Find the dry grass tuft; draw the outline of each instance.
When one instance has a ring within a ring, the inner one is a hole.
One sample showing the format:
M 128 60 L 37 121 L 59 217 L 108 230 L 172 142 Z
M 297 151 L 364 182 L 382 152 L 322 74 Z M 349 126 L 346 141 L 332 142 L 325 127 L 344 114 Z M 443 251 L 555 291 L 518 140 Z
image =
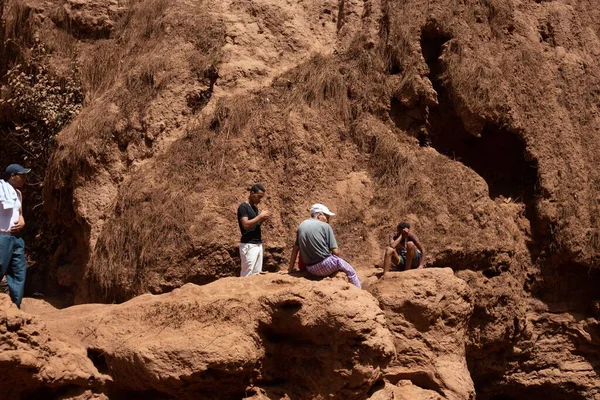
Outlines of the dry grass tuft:
M 400 75 L 404 76 L 414 72 L 416 68 L 416 64 L 407 64 L 415 62 L 413 58 L 409 56 L 413 50 L 410 42 L 405 38 L 408 36 L 401 36 L 396 43 L 390 44 L 383 50 L 383 56 L 386 72 L 392 75 Z
M 227 151 L 233 146 L 226 146 L 224 136 L 219 136 L 213 131 L 207 128 L 205 122 L 203 121 L 188 126 L 185 136 L 173 145 L 169 152 L 164 156 L 168 175 L 172 174 L 175 178 L 184 176 L 199 184 L 206 181 L 213 174 L 219 174 L 222 169 L 227 155 L 232 155 Z
M 117 31 L 130 42 L 137 43 L 144 40 L 149 40 L 158 39 L 164 32 L 165 25 L 164 22 L 164 16 L 169 7 L 173 4 L 173 0 L 134 0 L 125 14 L 118 24 Z
M 43 27 L 39 35 L 44 38 L 44 43 L 46 43 L 49 51 L 55 60 L 59 59 L 68 60 L 72 62 L 75 60 L 78 54 L 77 43 L 77 39 L 64 30 L 50 29 L 47 27 Z
M 289 108 L 303 103 L 312 108 L 333 111 L 343 122 L 348 122 L 350 118 L 350 103 L 348 97 L 348 90 L 344 76 L 341 70 L 341 65 L 336 58 L 316 55 L 308 61 L 284 76 L 283 79 L 288 79 L 291 89 L 286 101 Z
M 63 146 L 56 160 L 61 164 L 54 169 L 60 172 L 69 165 L 83 164 L 91 168 L 94 166 L 93 160 L 116 144 L 122 150 L 140 141 L 139 123 L 152 101 L 173 79 L 172 68 L 165 57 L 168 50 L 164 27 L 173 0 L 154 0 L 146 1 L 136 0 L 118 22 L 113 33 L 113 38 L 98 40 L 80 61 L 86 108 L 75 123 L 62 136 Z M 204 67 L 217 62 L 218 50 L 224 41 L 221 25 L 215 24 L 209 34 L 198 40 L 197 46 L 208 53 L 199 55 Z M 212 19 L 207 11 L 205 17 L 194 16 L 194 20 L 202 19 L 208 28 Z M 114 130 L 119 120 L 118 131 Z M 186 25 L 185 29 L 194 30 Z
M 351 103 L 351 115 L 352 125 L 361 120 L 363 114 L 370 114 L 387 119 L 389 104 L 388 62 L 386 52 L 372 48 L 365 36 L 357 36 L 351 44 L 347 53 L 342 55 L 343 69 L 348 88 L 348 97 Z M 366 138 L 354 137 L 357 144 L 362 148 Z M 352 136 L 357 132 L 351 132 Z
M 362 35 L 358 35 L 352 41 L 347 51 L 342 56 L 342 62 L 346 65 L 351 66 L 350 71 L 355 71 L 364 76 L 372 76 L 374 72 L 381 70 L 383 66 L 381 63 L 382 60 L 378 52 L 376 51 L 369 45 L 366 37 Z
M 81 77 L 83 89 L 86 97 L 85 104 L 90 104 L 96 99 L 106 92 L 116 81 L 120 69 L 120 65 L 123 55 L 123 49 L 113 40 L 100 40 L 94 44 L 93 50 L 85 53 L 81 61 Z
M 196 51 L 190 52 L 189 61 L 192 72 L 202 81 L 210 81 L 210 77 L 208 76 L 208 72 L 214 69 L 221 57 L 221 50 L 225 43 L 225 28 L 222 21 L 216 21 L 208 15 L 197 15 L 194 21 L 194 27 L 185 31 L 183 35 L 190 42 L 194 44 Z
M 141 59 L 137 58 L 128 64 L 122 74 L 123 86 L 118 88 L 112 97 L 124 116 L 129 116 L 135 113 L 142 115 L 150 103 L 160 91 L 166 88 L 173 78 L 165 59 L 158 55 Z
M 248 126 L 251 128 L 255 127 L 260 121 L 260 109 L 258 109 L 255 99 L 251 96 L 232 96 L 225 98 L 219 99 L 216 105 L 210 125 L 210 128 L 218 134 L 226 138 L 239 136 L 242 130 Z
M 3 76 L 10 70 L 22 63 L 28 61 L 30 50 L 35 43 L 36 21 L 33 11 L 26 3 L 17 1 L 11 1 L 0 3 L 0 16 L 2 20 L 0 24 L 0 75 Z
M 105 102 L 99 102 L 96 107 L 90 107 L 83 109 L 78 118 L 62 132 L 61 146 L 54 153 L 49 162 L 47 176 L 50 182 L 61 187 L 60 182 L 65 176 L 69 176 L 73 170 L 84 173 L 90 171 L 96 163 L 96 157 L 105 151 L 103 147 L 109 142 L 113 134 L 115 126 L 118 120 L 118 109 L 113 103 Z
M 381 134 L 376 136 L 376 140 L 373 153 L 371 158 L 374 176 L 383 186 L 392 186 L 406 189 L 406 177 L 411 176 L 415 171 L 411 160 L 405 149 L 400 146 L 394 136 L 390 134 Z M 401 197 L 407 197 L 408 193 L 402 193 Z
M 381 133 L 375 135 L 375 144 L 370 159 L 369 164 L 372 175 L 375 179 L 378 187 L 375 200 L 379 207 L 392 210 L 394 215 L 403 216 L 412 213 L 416 213 L 425 206 L 421 195 L 418 191 L 417 172 L 409 147 L 401 145 L 393 133 Z
M 399 142 L 397 136 L 391 132 L 374 133 L 374 143 L 372 153 L 369 159 L 369 165 L 371 173 L 378 187 L 375 200 L 380 207 L 393 210 L 393 214 L 402 217 L 411 213 L 419 214 L 431 206 L 424 199 L 420 186 L 418 168 L 415 164 L 415 158 L 407 144 Z
M 26 3 L 17 1 L 13 1 L 6 3 L 1 4 L 6 6 L 3 11 L 4 25 L 3 39 L 9 41 L 16 42 L 24 47 L 29 47 L 33 42 L 35 30 L 35 22 L 33 16 L 33 10 Z
M 82 76 L 83 86 L 86 91 L 86 103 L 90 104 L 109 90 L 124 81 L 124 89 L 131 91 L 126 103 L 135 103 L 144 104 L 148 102 L 148 94 L 160 88 L 167 81 L 157 82 L 155 75 L 157 71 L 165 68 L 165 61 L 159 61 L 163 56 L 160 47 L 161 39 L 164 35 L 164 17 L 173 0 L 151 0 L 149 1 L 135 1 L 119 21 L 114 33 L 115 39 L 100 40 L 94 44 L 94 48 L 87 52 L 87 57 L 82 60 Z M 137 97 L 142 94 L 142 98 Z
M 481 59 L 473 60 L 467 51 L 463 50 L 462 46 L 457 41 L 450 41 L 447 46 L 443 56 L 444 71 L 441 77 L 444 86 L 454 100 L 463 104 L 470 113 L 495 122 L 500 125 L 505 125 L 509 123 L 510 108 L 506 105 L 511 103 L 507 97 L 507 91 L 503 86 L 505 81 L 502 71 L 488 62 L 483 64 Z M 531 67 L 534 67 L 535 63 L 530 63 Z
M 166 250 L 181 252 L 186 252 L 186 244 L 190 244 L 187 229 L 193 216 L 194 210 L 183 190 L 178 191 L 165 183 L 159 187 L 148 189 L 144 182 L 132 181 L 121 189 L 126 194 L 119 199 L 115 211 L 117 218 L 108 223 L 98 240 L 92 256 L 88 276 L 93 281 L 104 291 L 103 297 L 108 300 L 120 302 L 126 300 L 135 294 L 146 291 L 145 283 L 150 266 L 176 258 Z
M 165 168 L 168 174 L 172 174 L 175 180 L 180 179 L 182 185 L 190 182 L 199 187 L 209 184 L 214 187 L 225 186 L 231 176 L 232 165 L 236 163 L 236 156 L 242 143 L 236 137 L 242 128 L 232 122 L 232 126 L 226 126 L 221 130 L 214 130 L 209 128 L 207 122 L 203 120 L 189 126 L 184 137 L 174 144 L 164 157 Z

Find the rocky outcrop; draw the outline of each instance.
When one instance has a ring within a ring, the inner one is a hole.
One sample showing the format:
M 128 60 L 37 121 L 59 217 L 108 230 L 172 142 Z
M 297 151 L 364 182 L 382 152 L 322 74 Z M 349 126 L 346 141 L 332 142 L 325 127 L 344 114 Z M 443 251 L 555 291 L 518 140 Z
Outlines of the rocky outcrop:
M 46 327 L 40 319 L 17 309 L 7 295 L 0 294 L 0 370 L 3 371 L 0 380 L 0 390 L 5 398 L 40 398 L 56 392 L 69 393 L 74 396 L 79 394 L 77 388 L 82 392 L 93 393 L 92 389 L 101 388 L 111 381 L 110 377 L 98 371 L 86 354 L 85 348 L 71 346 L 65 342 L 58 340 Z
M 106 389 L 112 393 L 141 393 L 182 398 L 243 398 L 245 393 L 265 391 L 272 396 L 288 395 L 294 398 L 316 398 L 320 397 L 353 398 L 364 396 L 382 376 L 382 371 L 394 355 L 394 345 L 383 313 L 369 294 L 339 280 L 315 282 L 286 275 L 271 274 L 245 279 L 229 278 L 204 286 L 189 284 L 168 294 L 159 296 L 143 295 L 121 305 L 81 305 L 58 311 L 44 311 L 39 315 L 55 338 L 69 342 L 89 365 L 91 359 L 98 371 L 111 377 L 112 381 Z
M 450 269 L 431 269 L 389 274 L 383 279 L 364 282 L 369 291 L 357 289 L 340 278 L 315 281 L 286 274 L 271 274 L 242 279 L 229 277 L 202 287 L 190 284 L 165 295 L 143 295 L 119 305 L 83 305 L 57 310 L 39 300 L 26 299 L 23 310 L 35 313 L 35 317 L 16 309 L 4 295 L 1 309 L 7 313 L 5 330 L 21 338 L 21 346 L 10 353 L 16 369 L 31 367 L 26 357 L 29 348 L 43 348 L 36 336 L 41 332 L 52 337 L 52 345 L 63 352 L 54 358 L 35 355 L 40 373 L 28 375 L 27 390 L 10 392 L 17 396 L 43 393 L 50 397 L 66 393 L 73 399 L 87 399 L 139 394 L 180 398 L 320 398 L 324 397 L 386 399 L 471 399 L 474 395 L 465 360 L 465 331 L 472 309 L 472 294 L 465 282 L 455 277 Z M 62 354 L 79 356 L 76 363 Z M 8 374 L 6 386 L 14 377 Z M 8 337 L 5 343 L 14 344 Z
M 388 325 L 394 336 L 394 343 L 396 347 L 396 357 L 385 370 L 385 377 L 393 383 L 408 380 L 419 387 L 433 391 L 446 399 L 475 399 L 475 392 L 464 354 L 467 341 L 467 330 L 473 307 L 473 295 L 467 284 L 461 279 L 454 277 L 452 269 L 440 269 L 413 270 L 405 272 L 391 272 L 367 288 L 377 299 L 388 320 Z
M 60 246 L 43 249 L 33 291 L 45 291 L 50 281 L 75 295 L 75 302 L 124 302 L 142 293 L 167 293 L 188 283 L 205 284 L 238 272 L 236 206 L 247 197 L 244 187 L 261 180 L 269 191 L 262 206 L 273 212 L 264 232 L 266 270 L 275 271 L 284 266 L 297 224 L 305 218 L 309 204 L 323 201 L 338 214 L 332 222 L 343 253 L 363 278 L 376 272 L 388 234 L 400 220 L 408 220 L 425 245 L 427 266 L 452 267 L 473 291 L 473 313 L 467 328 L 434 326 L 431 332 L 443 331 L 458 350 L 466 341 L 466 358 L 478 396 L 539 397 L 596 397 L 597 373 L 598 266 L 600 261 L 600 173 L 595 167 L 599 162 L 600 14 L 594 1 L 409 0 L 201 1 L 94 2 L 81 0 L 34 2 L 23 8 L 17 0 L 8 0 L 4 11 L 6 51 L 36 38 L 51 71 L 81 78 L 86 107 L 59 135 L 45 182 L 45 207 L 58 227 Z M 397 346 L 415 348 L 414 359 L 403 353 L 402 363 L 416 367 L 417 374 L 396 363 L 387 378 L 430 387 L 441 396 L 473 396 L 464 365 L 457 367 L 457 383 L 445 371 L 450 369 L 429 360 L 443 348 L 428 336 L 429 326 L 386 309 L 388 320 L 400 319 L 394 331 Z M 280 390 L 277 375 L 256 386 L 255 396 Z M 400 301 L 411 316 L 410 301 L 388 298 L 387 278 L 373 286 L 383 288 L 382 303 Z M 433 300 L 413 292 L 424 311 L 437 316 Z M 180 390 L 163 382 L 155 384 L 157 391 Z M 248 349 L 239 349 L 250 360 L 262 360 Z M 443 355 L 451 365 L 461 364 L 459 358 Z M 258 336 L 279 336 L 265 327 Z M 411 280 L 412 272 L 389 280 Z M 459 284 L 447 290 L 464 292 Z M 466 306 L 455 313 L 467 316 Z
M 571 315 L 553 312 L 542 305 L 538 304 L 531 307 L 538 312 L 531 312 L 528 317 L 531 338 L 520 343 L 508 355 L 506 368 L 497 385 L 491 385 L 480 391 L 483 399 L 487 399 L 499 394 L 515 398 L 525 396 L 555 400 L 567 398 L 574 399 L 596 399 L 600 397 L 598 370 L 600 363 L 600 327 L 598 320 L 578 314 Z M 531 370 L 530 365 L 535 365 L 535 369 Z
M 402 380 L 393 385 L 386 381 L 380 388 L 377 388 L 369 398 L 369 400 L 438 400 L 443 399 L 441 395 L 435 391 L 422 388 L 413 384 L 408 380 Z
M 596 399 L 600 395 L 597 369 L 599 364 L 600 336 L 598 320 L 575 312 L 565 313 L 561 310 L 551 308 L 538 300 L 526 299 L 505 293 L 497 296 L 498 305 L 487 303 L 488 317 L 492 319 L 487 325 L 487 331 L 473 331 L 467 354 L 473 378 L 479 382 L 488 380 L 496 383 L 478 386 L 477 394 L 483 399 L 492 399 L 496 396 L 505 396 L 509 398 L 540 398 L 555 400 L 567 398 L 578 399 Z M 506 307 L 511 308 L 516 307 L 528 310 L 526 314 L 521 314 L 518 310 L 513 314 L 497 312 Z M 499 321 L 492 314 L 502 315 L 512 315 L 514 319 L 503 318 Z M 476 311 L 476 319 L 483 317 L 481 311 Z M 490 354 L 503 355 L 500 357 L 490 357 Z

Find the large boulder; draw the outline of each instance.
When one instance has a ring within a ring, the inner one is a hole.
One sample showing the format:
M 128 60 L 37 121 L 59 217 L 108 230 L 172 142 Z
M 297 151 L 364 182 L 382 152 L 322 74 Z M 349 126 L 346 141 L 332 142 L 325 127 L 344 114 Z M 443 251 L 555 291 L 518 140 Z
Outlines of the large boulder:
M 55 336 L 69 343 L 80 352 L 84 349 L 99 371 L 112 377 L 111 393 L 131 393 L 182 398 L 241 398 L 253 391 L 265 391 L 272 396 L 290 395 L 294 398 L 312 398 L 332 396 L 336 398 L 355 398 L 365 395 L 382 376 L 383 370 L 394 356 L 394 344 L 383 313 L 371 295 L 340 280 L 313 281 L 281 274 L 270 274 L 245 279 L 228 278 L 203 286 L 188 284 L 168 294 L 160 295 L 144 295 L 119 305 L 81 305 L 57 311 L 44 311 L 40 316 Z
M 368 290 L 377 298 L 388 319 L 389 327 L 393 334 L 397 353 L 396 357 L 385 370 L 386 378 L 393 383 L 403 380 L 409 380 L 414 384 L 422 388 L 432 390 L 447 399 L 475 399 L 475 390 L 467 365 L 465 355 L 466 335 L 469 322 L 473 309 L 473 294 L 466 282 L 454 276 L 450 268 L 440 269 L 434 268 L 401 272 L 390 272 L 382 279 L 368 286 Z

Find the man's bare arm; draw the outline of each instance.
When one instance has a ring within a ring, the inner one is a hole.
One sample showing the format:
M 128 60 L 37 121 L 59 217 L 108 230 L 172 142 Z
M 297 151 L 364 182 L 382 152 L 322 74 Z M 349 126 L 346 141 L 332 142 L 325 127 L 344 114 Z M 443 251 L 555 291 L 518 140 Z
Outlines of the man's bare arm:
M 14 233 L 18 232 L 24 228 L 25 224 L 25 222 L 22 211 L 22 206 L 19 210 L 19 218 L 17 222 L 10 228 L 10 233 Z M 22 196 L 20 191 L 17 191 L 18 197 L 19 195 L 19 199 L 22 203 Z
M 22 214 L 19 216 L 19 220 L 11 227 L 10 232 L 14 233 L 18 232 L 24 228 L 25 224 L 24 218 L 23 218 Z
M 299 247 L 296 245 L 294 245 L 289 262 L 288 273 L 293 272 L 298 254 L 299 250 Z
M 262 210 L 256 217 L 252 219 L 250 219 L 247 217 L 242 217 L 240 221 L 242 226 L 244 230 L 247 230 L 253 227 L 259 222 L 268 219 L 270 215 L 270 212 L 266 210 Z
M 425 251 L 424 247 L 417 236 L 413 234 L 412 233 L 410 238 L 409 236 L 409 240 L 413 241 L 413 242 L 417 248 L 421 253 L 421 258 L 419 267 L 423 267 L 424 265 L 425 255 Z
M 394 240 L 394 236 L 396 236 L 396 233 L 390 233 L 389 238 L 389 246 L 395 249 L 400 243 L 401 239 L 402 239 L 402 235 L 397 235 L 399 236 L 395 239 Z

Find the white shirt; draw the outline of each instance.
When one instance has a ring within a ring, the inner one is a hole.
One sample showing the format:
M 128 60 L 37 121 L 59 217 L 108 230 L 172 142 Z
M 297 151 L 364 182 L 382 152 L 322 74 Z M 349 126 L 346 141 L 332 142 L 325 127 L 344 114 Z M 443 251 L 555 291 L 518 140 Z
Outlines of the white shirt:
M 15 224 L 19 220 L 21 207 L 22 206 L 21 195 L 20 191 L 15 189 L 17 192 L 18 198 L 13 208 L 4 209 L 0 206 L 0 232 L 8 232 Z

